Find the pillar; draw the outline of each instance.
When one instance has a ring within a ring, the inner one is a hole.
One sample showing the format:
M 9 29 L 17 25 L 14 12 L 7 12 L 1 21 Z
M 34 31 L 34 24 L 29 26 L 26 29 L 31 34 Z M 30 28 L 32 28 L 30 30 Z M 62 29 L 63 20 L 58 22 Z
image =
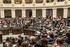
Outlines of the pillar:
M 42 17 L 45 18 L 46 16 L 46 9 L 42 9 Z
M 46 0 L 43 0 L 43 4 L 47 3 L 46 2 Z
M 22 18 L 26 17 L 26 14 L 25 9 L 22 9 Z
M 36 3 L 36 0 L 33 0 L 33 4 Z
M 25 1 L 26 0 L 22 0 L 22 3 L 24 7 Z
M 4 4 L 3 3 L 3 0 L 0 0 L 0 5 Z
M 16 3 L 14 1 L 16 0 L 11 0 L 12 4 Z
M 58 0 L 54 0 L 55 4 L 57 1 Z
M 53 8 L 53 18 L 56 18 L 57 16 L 57 9 L 55 8 Z
M 33 9 L 32 12 L 32 17 L 36 17 L 36 9 Z
M 68 1 L 70 0 L 66 0 L 64 1 Z
M 63 18 L 67 18 L 68 12 L 68 8 L 64 8 L 64 13 Z
M 13 18 L 17 17 L 15 15 L 15 9 L 12 9 L 12 18 Z
M 1 10 L 1 18 L 5 18 L 4 14 L 4 10 Z

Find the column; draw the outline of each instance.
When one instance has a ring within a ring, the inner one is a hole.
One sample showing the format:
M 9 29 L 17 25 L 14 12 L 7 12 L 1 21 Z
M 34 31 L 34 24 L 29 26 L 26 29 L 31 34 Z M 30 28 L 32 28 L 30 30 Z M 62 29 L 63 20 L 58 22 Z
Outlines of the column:
M 15 15 L 15 9 L 12 9 L 12 18 L 13 18 L 17 17 Z
M 54 0 L 55 4 L 57 1 L 58 0 Z
M 25 18 L 26 17 L 26 13 L 25 9 L 22 9 L 22 18 Z
M 64 14 L 63 18 L 67 18 L 68 10 L 68 8 L 64 8 Z
M 25 1 L 26 0 L 22 0 L 22 3 L 24 7 Z
M 1 18 L 5 18 L 4 14 L 4 10 L 1 10 Z
M 11 0 L 12 4 L 11 2 L 12 6 L 13 7 L 14 7 L 15 1 L 16 0 Z
M 42 9 L 42 17 L 45 18 L 46 16 L 46 9 Z
M 68 1 L 70 0 L 66 0 L 64 1 Z
M 55 8 L 53 8 L 53 18 L 56 18 L 57 16 L 57 9 Z
M 32 17 L 36 17 L 36 9 L 33 9 L 32 12 Z
M 54 5 L 56 5 L 57 0 L 54 0 Z
M 3 4 L 3 0 L 0 0 L 0 4 Z
M 4 15 L 4 10 L 2 9 L 0 9 L 0 17 L 2 18 L 6 17 Z M 0 0 L 0 6 L 1 8 L 3 4 L 3 0 Z
M 16 0 L 11 0 L 12 4 L 16 3 L 14 1 Z
M 36 1 L 37 0 L 33 0 L 33 5 Z
M 33 4 L 32 2 L 33 6 L 35 6 L 36 2 L 36 0 L 33 0 Z
M 22 0 L 23 3 L 25 3 L 25 0 Z
M 64 3 L 67 4 L 69 0 L 64 0 Z
M 44 5 L 46 2 L 46 0 L 43 0 Z

